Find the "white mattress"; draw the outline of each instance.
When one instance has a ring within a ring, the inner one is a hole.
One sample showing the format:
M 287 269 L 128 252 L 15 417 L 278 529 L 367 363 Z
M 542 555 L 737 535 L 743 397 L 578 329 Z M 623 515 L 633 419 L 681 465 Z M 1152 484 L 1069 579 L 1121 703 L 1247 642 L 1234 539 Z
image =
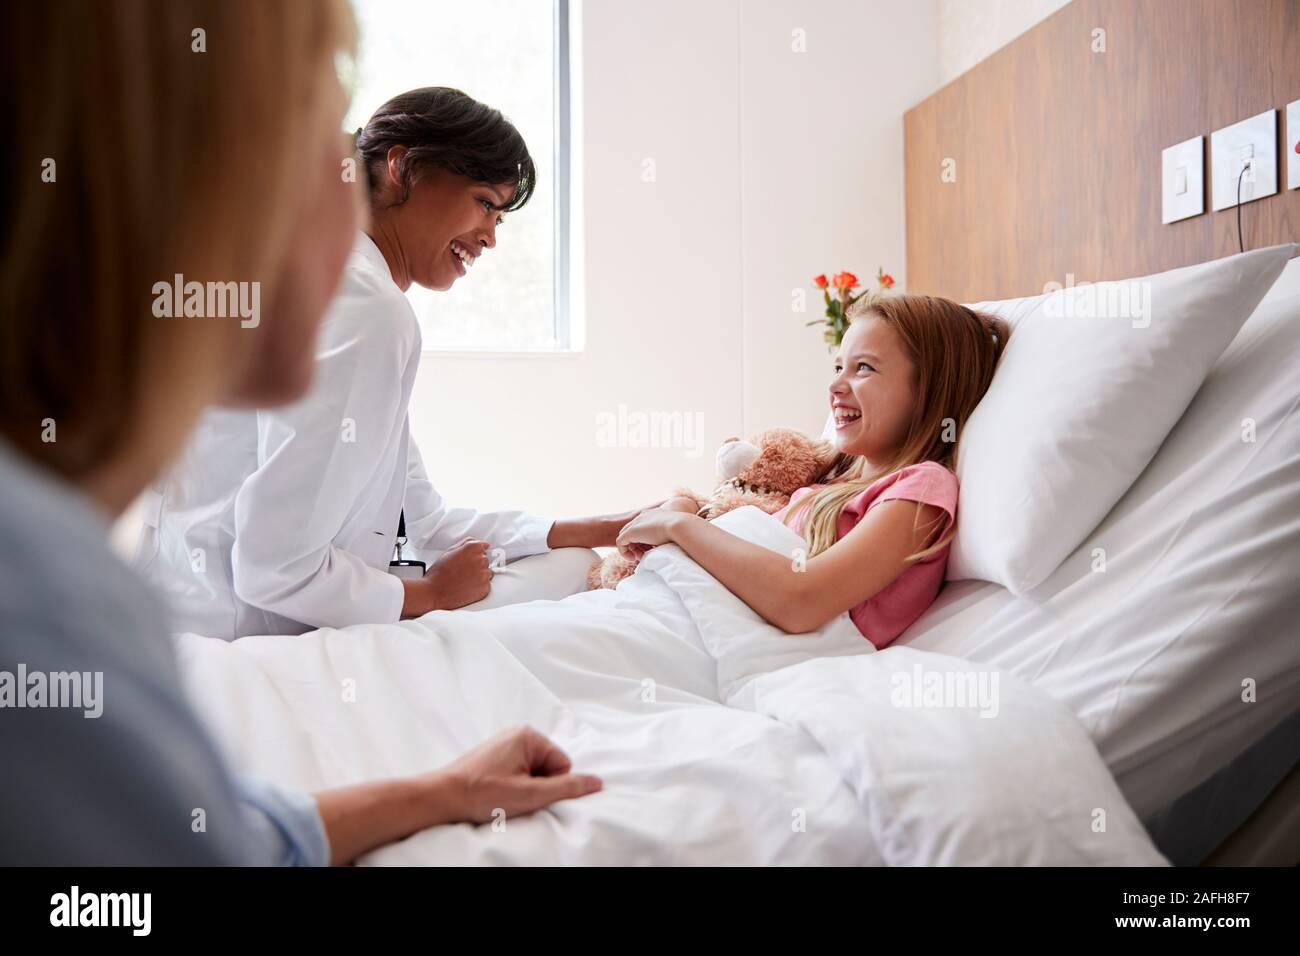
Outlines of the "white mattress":
M 900 640 L 909 647 L 951 654 L 1009 670 L 1065 703 L 1080 717 L 1139 817 L 1149 821 L 1300 712 L 1300 585 L 1300 299 L 1300 259 L 1293 260 L 1221 359 L 1151 464 L 1090 538 L 1032 595 L 1018 599 L 998 585 L 974 581 L 949 583 L 936 602 Z M 1294 765 L 1300 741 L 1288 734 L 1274 761 Z M 1093 571 L 1094 549 L 1104 549 L 1105 571 Z M 1254 442 L 1242 439 L 1245 419 L 1255 420 Z M 1254 681 L 1255 702 L 1242 701 L 1246 681 Z

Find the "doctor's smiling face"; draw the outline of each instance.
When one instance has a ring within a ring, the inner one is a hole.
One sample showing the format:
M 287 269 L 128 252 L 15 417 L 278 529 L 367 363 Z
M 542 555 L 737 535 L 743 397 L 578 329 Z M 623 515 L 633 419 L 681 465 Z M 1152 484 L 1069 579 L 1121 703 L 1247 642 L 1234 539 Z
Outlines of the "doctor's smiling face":
M 397 95 L 381 106 L 357 133 L 356 146 L 364 164 L 370 193 L 371 224 L 367 231 L 386 260 L 395 283 L 404 291 L 413 283 L 435 290 L 446 290 L 470 271 L 481 254 L 494 247 L 503 216 L 526 205 L 536 186 L 536 167 L 520 133 L 501 112 L 453 88 L 428 86 Z
M 400 269 L 394 269 L 394 280 L 404 286 L 412 282 L 428 289 L 445 291 L 472 269 L 479 256 L 496 245 L 497 228 L 504 222 L 502 210 L 509 207 L 515 188 L 515 183 L 494 184 L 482 183 L 442 169 L 434 169 L 424 173 L 411 186 L 408 198 L 402 204 L 376 210 L 374 227 L 384 235 L 400 260 Z M 393 194 L 400 188 L 395 168 L 382 194 Z M 404 147 L 393 147 L 390 167 L 398 167 Z M 404 272 L 405 283 L 398 277 Z

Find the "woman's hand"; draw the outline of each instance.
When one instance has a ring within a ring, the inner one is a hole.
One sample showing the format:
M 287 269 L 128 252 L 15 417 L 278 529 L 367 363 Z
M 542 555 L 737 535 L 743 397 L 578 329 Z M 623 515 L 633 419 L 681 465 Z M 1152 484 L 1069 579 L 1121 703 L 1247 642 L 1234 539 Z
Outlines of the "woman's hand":
M 673 508 L 656 508 L 642 512 L 624 526 L 615 539 L 620 555 L 628 559 L 636 559 L 651 548 L 674 541 L 673 535 L 683 522 L 700 519 L 689 513 Z
M 335 865 L 346 864 L 366 852 L 436 825 L 463 822 L 491 822 L 502 812 L 506 817 L 526 815 L 560 800 L 580 797 L 600 790 L 603 782 L 596 776 L 572 773 L 569 758 L 548 739 L 528 726 L 506 731 L 473 749 L 443 769 L 419 777 L 369 782 L 317 793 L 315 797 Z
M 584 796 L 601 790 L 602 782 L 597 776 L 571 773 L 571 763 L 567 755 L 546 737 L 528 726 L 506 731 L 475 748 L 433 776 L 448 779 L 455 795 L 453 806 L 456 820 L 480 823 L 490 822 L 502 811 L 507 817 L 528 814 L 558 801 Z

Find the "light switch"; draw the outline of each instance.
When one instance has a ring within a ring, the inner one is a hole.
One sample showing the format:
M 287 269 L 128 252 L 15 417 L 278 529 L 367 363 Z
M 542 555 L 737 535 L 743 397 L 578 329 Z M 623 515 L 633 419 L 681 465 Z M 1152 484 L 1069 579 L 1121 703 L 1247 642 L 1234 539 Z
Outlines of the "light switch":
M 1162 223 L 1167 224 L 1204 213 L 1204 136 L 1197 136 L 1162 151 Z
M 1284 152 L 1288 171 L 1288 189 L 1295 189 L 1300 188 L 1300 98 L 1289 104 L 1287 108 L 1287 132 Z
M 1213 132 L 1211 138 L 1212 209 L 1216 211 L 1236 206 L 1240 179 L 1240 201 L 1244 203 L 1277 193 L 1278 188 L 1276 136 L 1277 122 L 1276 110 L 1270 110 Z

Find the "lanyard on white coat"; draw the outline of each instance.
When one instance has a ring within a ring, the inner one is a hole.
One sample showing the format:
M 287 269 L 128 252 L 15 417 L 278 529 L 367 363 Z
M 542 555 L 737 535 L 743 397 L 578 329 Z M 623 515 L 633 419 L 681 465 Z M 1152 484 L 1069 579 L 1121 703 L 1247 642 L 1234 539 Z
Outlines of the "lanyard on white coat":
M 411 560 L 403 560 L 403 553 L 407 540 L 404 515 L 404 508 L 399 514 L 399 522 L 395 544 L 393 558 L 390 562 L 389 571 L 400 578 L 415 579 L 422 578 L 426 571 L 426 566 L 423 561 Z

